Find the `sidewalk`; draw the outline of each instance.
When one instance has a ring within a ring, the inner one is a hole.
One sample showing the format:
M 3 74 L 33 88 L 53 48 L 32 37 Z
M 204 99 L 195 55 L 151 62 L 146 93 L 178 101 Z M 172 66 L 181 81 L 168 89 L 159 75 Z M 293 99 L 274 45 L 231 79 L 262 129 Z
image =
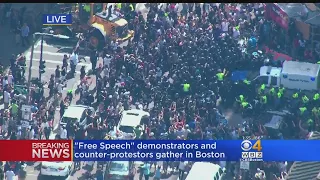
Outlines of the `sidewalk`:
M 21 45 L 17 45 L 15 42 L 15 36 L 10 30 L 9 24 L 4 25 L 6 26 L 1 26 L 0 31 L 0 40 L 1 38 L 0 47 L 0 62 L 6 67 L 8 67 L 10 63 L 9 59 L 11 58 L 12 54 L 17 54 L 22 53 L 29 49 L 31 47 L 31 43 L 29 46 L 23 47 Z M 34 8 L 34 4 L 32 3 L 14 3 L 12 7 L 18 9 L 24 6 L 27 7 L 27 10 L 33 10 Z M 27 57 L 28 60 L 31 57 Z

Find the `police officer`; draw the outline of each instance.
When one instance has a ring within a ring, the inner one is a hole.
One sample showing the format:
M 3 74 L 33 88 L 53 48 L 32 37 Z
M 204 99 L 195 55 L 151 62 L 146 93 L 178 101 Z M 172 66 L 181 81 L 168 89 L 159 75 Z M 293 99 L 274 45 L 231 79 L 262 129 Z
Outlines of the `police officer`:
M 266 95 L 262 95 L 261 97 L 260 95 L 260 102 L 262 106 L 263 107 L 260 107 L 264 109 L 266 106 L 268 101 L 267 100 L 267 96 Z
M 188 83 L 184 83 L 183 86 L 183 91 L 185 94 L 189 94 L 188 93 L 190 90 L 190 84 Z
M 237 102 L 241 103 L 245 101 L 245 99 L 244 95 L 239 95 L 239 99 L 236 99 Z
M 280 107 L 282 103 L 281 104 L 282 97 L 282 93 L 281 92 L 277 92 L 276 95 L 275 102 L 276 108 L 280 108 Z
M 244 79 L 243 82 L 244 84 L 249 85 L 251 84 L 251 81 L 249 81 L 246 79 Z
M 297 92 L 293 94 L 292 97 L 294 99 L 298 99 L 299 95 Z
M 278 89 L 278 93 L 279 91 L 283 96 L 285 89 L 282 84 Z
M 310 117 L 307 122 L 308 126 L 308 131 L 311 132 L 314 128 L 314 122 Z
M 273 87 L 271 87 L 269 91 L 269 95 L 272 97 L 274 97 L 276 93 L 275 88 Z
M 267 85 L 263 84 L 259 87 L 258 92 L 258 94 L 263 94 L 265 90 L 266 86 Z
M 82 19 L 88 20 L 90 14 L 91 6 L 90 8 L 90 3 L 85 3 L 85 4 L 82 9 L 83 9 L 83 13 L 86 15 L 82 17 L 84 18 Z
M 235 103 L 236 107 L 242 107 L 242 102 L 245 102 L 246 100 L 244 96 L 245 95 L 239 95 L 238 98 L 236 96 L 236 102 Z
M 316 108 L 318 107 L 313 107 L 312 112 L 312 116 L 316 118 L 317 120 L 319 116 L 318 116 L 320 112 L 319 109 L 320 111 L 320 109 Z
M 116 6 L 119 10 L 120 9 L 122 8 L 122 3 L 117 3 Z
M 222 81 L 223 81 L 225 76 L 226 76 L 227 73 L 225 69 L 224 69 L 223 73 L 219 68 L 217 75 L 216 73 L 216 77 L 218 81 L 218 82 L 222 83 Z
M 300 114 L 298 114 L 302 117 L 308 116 L 307 115 L 307 107 L 304 106 L 299 108 Z
M 241 101 L 242 115 L 245 117 L 247 115 L 250 108 L 250 104 L 248 102 L 244 101 L 242 103 Z
M 274 87 L 271 87 L 268 92 L 268 99 L 270 100 L 271 104 L 274 104 L 276 95 L 276 91 Z
M 319 103 L 320 95 L 319 93 L 315 93 L 317 94 L 314 94 L 313 99 L 311 100 L 313 100 L 312 104 L 315 105 L 317 105 Z
M 309 103 L 309 99 L 305 94 L 303 97 L 302 95 L 302 99 L 301 97 L 303 104 L 307 105 Z
M 300 102 L 299 97 L 299 93 L 297 92 L 292 95 L 292 100 L 290 106 L 292 109 L 296 109 L 298 106 Z
M 135 9 L 133 4 L 130 4 L 129 6 L 131 11 L 134 11 Z

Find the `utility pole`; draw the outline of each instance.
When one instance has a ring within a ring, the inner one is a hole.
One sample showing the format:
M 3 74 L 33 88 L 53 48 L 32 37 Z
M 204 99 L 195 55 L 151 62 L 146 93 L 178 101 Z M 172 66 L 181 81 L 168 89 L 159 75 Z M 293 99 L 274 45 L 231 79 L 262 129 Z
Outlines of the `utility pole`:
M 34 48 L 35 40 L 35 34 L 33 34 L 32 39 L 31 55 L 30 56 L 29 72 L 28 77 L 28 82 L 27 89 L 28 87 L 27 101 L 29 105 L 30 102 L 30 94 L 31 78 L 32 69 L 33 59 Z
M 43 43 L 44 35 L 41 35 L 41 42 L 40 57 L 40 67 L 41 65 L 42 63 L 43 65 Z M 42 79 L 42 72 L 41 68 L 39 68 L 39 79 L 40 83 Z

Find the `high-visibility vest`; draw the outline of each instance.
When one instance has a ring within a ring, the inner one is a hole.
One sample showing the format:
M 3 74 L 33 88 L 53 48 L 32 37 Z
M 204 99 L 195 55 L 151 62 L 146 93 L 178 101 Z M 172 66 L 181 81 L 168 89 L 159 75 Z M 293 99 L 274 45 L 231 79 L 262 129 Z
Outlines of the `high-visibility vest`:
M 318 100 L 320 98 L 320 94 L 318 93 L 316 93 L 313 98 L 313 100 Z
M 250 85 L 251 83 L 251 82 L 245 79 L 245 80 L 242 81 L 247 85 Z
M 296 99 L 296 97 L 297 99 L 299 95 L 298 94 L 298 93 L 295 93 L 291 96 Z
M 267 95 L 266 97 L 265 95 L 261 97 L 262 104 L 266 104 L 267 102 Z
M 247 102 L 242 102 L 241 105 L 244 109 L 245 108 L 250 104 Z
M 218 81 L 223 81 L 224 79 L 224 73 L 217 73 L 216 75 L 218 79 Z
M 186 83 L 187 84 L 183 84 L 183 90 L 184 92 L 188 92 L 190 88 L 190 84 Z
M 271 88 L 269 91 L 270 94 L 273 95 L 275 94 L 275 88 Z
M 282 95 L 279 91 L 277 94 L 278 99 L 279 98 L 283 97 L 282 96 Z
M 262 84 L 258 90 L 258 94 L 261 94 L 263 90 L 264 92 L 266 85 L 264 84 Z
M 302 98 L 303 103 L 308 103 L 309 101 L 309 99 L 305 94 Z
M 90 5 L 86 4 L 86 6 L 85 4 L 83 8 L 86 12 L 90 12 L 91 8 L 90 9 Z
M 284 92 L 285 88 L 279 88 L 278 92 L 281 92 L 279 93 L 284 94 Z
M 301 116 L 307 109 L 306 107 L 300 107 L 299 109 L 300 111 Z
M 313 124 L 313 120 L 312 119 L 308 119 L 307 123 L 309 124 L 307 125 L 312 125 Z
M 122 5 L 122 3 L 117 3 L 117 5 L 116 5 L 118 9 L 121 9 Z
M 239 98 L 240 102 L 244 102 L 244 100 L 245 100 L 243 95 L 239 95 Z
M 131 3 L 129 6 L 131 9 L 131 11 L 134 11 L 134 7 Z

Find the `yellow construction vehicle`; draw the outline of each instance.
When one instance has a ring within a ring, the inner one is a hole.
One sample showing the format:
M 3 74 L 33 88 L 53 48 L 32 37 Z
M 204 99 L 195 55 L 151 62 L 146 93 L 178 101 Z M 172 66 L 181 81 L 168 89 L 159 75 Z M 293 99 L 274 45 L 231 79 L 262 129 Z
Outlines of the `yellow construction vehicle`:
M 132 31 L 128 30 L 128 23 L 125 19 L 115 16 L 117 15 L 112 14 L 108 14 L 106 13 L 107 3 L 103 3 L 103 7 L 102 12 L 94 14 L 93 15 L 94 4 L 96 3 L 90 3 L 91 6 L 89 25 L 90 23 L 92 28 L 89 35 L 89 41 L 92 46 L 98 49 L 100 49 L 104 47 L 106 42 L 110 39 L 118 42 L 122 42 L 128 40 L 132 38 L 134 34 L 134 31 Z
M 128 22 L 124 19 L 113 14 L 107 14 L 106 10 L 107 8 L 107 3 L 79 3 L 77 6 L 77 16 L 73 16 L 73 22 L 72 26 L 66 26 L 68 27 L 60 26 L 56 26 L 52 27 L 54 34 L 58 34 L 75 37 L 75 33 L 88 32 L 87 39 L 92 47 L 96 49 L 100 50 L 111 40 L 113 40 L 121 43 L 132 38 L 134 34 L 134 31 L 128 30 Z

